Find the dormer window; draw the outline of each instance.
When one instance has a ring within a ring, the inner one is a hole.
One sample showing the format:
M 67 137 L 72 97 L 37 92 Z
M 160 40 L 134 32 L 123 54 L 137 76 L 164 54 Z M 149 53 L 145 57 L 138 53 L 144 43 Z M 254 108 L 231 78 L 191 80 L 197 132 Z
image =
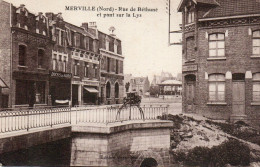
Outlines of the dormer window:
M 28 18 L 27 19 L 28 15 L 28 11 L 25 7 L 25 5 L 20 5 L 20 7 L 16 10 L 17 18 L 17 26 L 21 28 L 23 28 L 27 30 L 28 30 L 27 22 Z
M 186 8 L 186 24 L 189 24 L 194 22 L 195 20 L 195 12 L 194 7 L 190 6 Z
M 114 51 L 117 55 L 118 51 L 118 42 L 115 38 L 114 43 Z
M 107 35 L 105 39 L 106 43 L 106 50 L 109 50 L 109 37 Z

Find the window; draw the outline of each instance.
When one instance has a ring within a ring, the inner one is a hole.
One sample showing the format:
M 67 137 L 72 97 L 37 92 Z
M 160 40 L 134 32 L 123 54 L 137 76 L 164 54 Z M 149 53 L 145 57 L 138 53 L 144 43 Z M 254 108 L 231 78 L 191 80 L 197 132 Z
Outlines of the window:
M 119 98 L 119 84 L 117 82 L 115 85 L 115 98 Z
M 114 51 L 117 55 L 118 51 L 118 48 L 117 44 L 114 44 Z
M 257 73 L 253 74 L 253 101 L 256 102 L 260 102 L 260 73 Z
M 84 71 L 84 77 L 88 77 L 88 68 L 89 66 L 87 62 L 85 62 Z
M 195 53 L 194 49 L 195 45 L 194 38 L 192 35 L 190 38 L 189 36 L 186 40 L 186 58 L 187 60 L 191 60 L 194 59 L 194 51 Z
M 189 10 L 187 14 L 187 24 L 192 23 L 194 22 L 195 18 L 195 14 L 194 10 Z
M 116 74 L 120 73 L 119 72 L 119 62 L 120 61 L 116 60 Z
M 260 30 L 256 31 L 254 31 L 253 34 L 253 55 L 260 55 Z
M 53 70 L 57 70 L 57 63 L 56 54 L 54 54 L 53 63 Z
M 25 66 L 26 64 L 26 46 L 22 45 L 19 45 L 19 62 L 18 62 L 20 66 Z
M 63 69 L 62 65 L 63 66 L 62 60 L 62 56 L 60 54 L 59 56 L 58 69 L 60 71 L 64 70 Z
M 110 72 L 110 59 L 111 58 L 107 57 L 107 72 Z
M 97 73 L 97 65 L 95 64 L 93 64 L 94 74 L 94 78 L 97 78 L 98 74 Z
M 36 82 L 36 91 L 35 98 L 35 102 L 39 104 L 44 104 L 45 102 L 45 82 Z
M 111 90 L 110 82 L 107 82 L 106 87 L 106 98 L 110 98 L 110 90 L 111 92 L 110 88 Z
M 225 75 L 221 74 L 211 74 L 213 75 L 209 75 L 209 101 L 225 101 Z
M 217 34 L 210 34 L 209 37 L 209 57 L 224 57 L 225 55 L 225 35 L 220 33 L 215 33 Z
M 79 68 L 79 63 L 76 59 L 74 62 L 74 76 L 78 76 L 79 74 L 78 73 L 79 71 L 78 66 Z
M 67 67 L 66 57 L 64 57 L 63 66 L 63 72 L 66 72 L 67 70 L 66 66 Z
M 42 68 L 43 66 L 44 54 L 44 50 L 43 49 L 39 49 L 38 52 L 38 68 Z

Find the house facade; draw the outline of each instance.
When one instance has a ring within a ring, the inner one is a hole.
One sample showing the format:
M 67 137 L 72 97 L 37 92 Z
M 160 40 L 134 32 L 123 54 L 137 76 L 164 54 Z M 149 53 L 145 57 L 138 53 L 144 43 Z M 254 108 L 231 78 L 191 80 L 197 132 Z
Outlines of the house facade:
M 101 57 L 100 60 L 101 77 L 100 80 L 100 98 L 101 104 L 115 104 L 122 103 L 123 101 L 125 87 L 124 89 L 124 77 L 123 70 L 124 56 L 122 55 L 122 51 L 121 40 L 116 37 L 113 33 L 114 30 L 111 30 L 111 32 L 109 35 L 97 30 L 94 22 L 92 28 L 92 33 L 96 33 L 98 34 L 99 44 L 99 52 Z
M 41 12 L 36 15 L 31 13 L 26 8 L 24 4 L 16 7 L 9 3 L 2 1 L 0 2 L 1 14 L 0 46 L 1 51 L 0 56 L 0 69 L 1 77 L 10 89 L 3 89 L 3 100 L 5 103 L 3 107 L 16 107 L 16 105 L 22 105 L 28 107 L 33 107 L 37 105 L 46 105 L 48 101 L 49 87 L 49 58 L 47 55 L 51 55 L 52 42 L 49 34 L 49 30 L 46 17 Z
M 182 13 L 183 63 L 182 67 L 183 79 L 183 112 L 190 113 L 196 113 L 214 119 L 222 119 L 234 121 L 242 120 L 246 122 L 258 124 L 260 105 L 260 18 L 260 2 L 256 0 L 241 0 L 237 1 L 225 0 L 182 0 L 177 10 Z
M 123 74 L 123 65 L 124 57 L 122 56 L 121 41 L 113 33 L 109 35 L 97 30 L 95 23 L 83 23 L 80 27 L 67 22 L 63 18 L 61 13 L 56 14 L 52 13 L 42 13 L 34 14 L 28 11 L 24 5 L 16 7 L 9 3 L 4 1 L 0 1 L 0 19 L 1 23 L 0 30 L 0 78 L 6 85 L 2 91 L 0 108 L 27 107 L 67 105 L 75 106 L 78 105 L 84 105 L 113 104 L 122 102 L 124 93 Z

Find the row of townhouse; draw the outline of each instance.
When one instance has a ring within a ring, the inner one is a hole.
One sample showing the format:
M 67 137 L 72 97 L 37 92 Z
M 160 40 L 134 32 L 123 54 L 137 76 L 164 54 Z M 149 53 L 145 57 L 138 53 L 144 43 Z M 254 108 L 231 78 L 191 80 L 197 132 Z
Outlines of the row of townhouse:
M 56 14 L 52 13 L 48 13 L 44 14 L 39 11 L 38 15 L 29 12 L 24 5 L 16 7 L 11 4 L 0 0 L 0 77 L 7 85 L 9 89 L 3 89 L 2 100 L 2 107 L 28 106 L 32 107 L 44 105 L 57 105 L 70 104 L 73 106 L 77 105 L 100 104 L 108 104 L 121 103 L 124 94 L 123 75 L 123 64 L 124 58 L 122 54 L 121 41 L 113 34 L 108 35 L 98 30 L 95 22 L 83 23 L 81 27 L 66 22 L 63 18 L 61 13 Z
M 231 0 L 182 0 L 177 10 L 182 13 L 183 55 L 183 64 L 182 68 L 183 76 L 183 87 L 184 91 L 183 98 L 183 111 L 187 113 L 196 113 L 214 119 L 221 119 L 235 121 L 242 120 L 248 123 L 252 123 L 259 126 L 260 108 L 260 2 L 256 0 L 241 0 L 237 1 Z

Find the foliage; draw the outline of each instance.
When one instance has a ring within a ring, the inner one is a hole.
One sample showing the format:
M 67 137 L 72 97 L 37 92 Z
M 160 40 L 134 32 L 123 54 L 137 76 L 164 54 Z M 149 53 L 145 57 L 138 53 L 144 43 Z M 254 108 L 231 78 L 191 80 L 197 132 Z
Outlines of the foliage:
M 211 147 L 213 148 L 201 147 L 196 147 L 191 150 L 186 154 L 183 152 L 178 152 L 174 153 L 174 157 L 177 162 L 182 162 L 186 165 L 192 166 L 209 167 L 207 166 L 222 167 L 226 165 L 226 164 L 237 165 L 249 165 L 250 161 L 250 150 L 248 146 L 242 143 L 237 140 L 232 139 L 232 140 L 227 141 L 217 146 Z
M 150 90 L 149 91 L 151 96 L 154 96 L 159 94 L 159 86 L 150 86 Z

